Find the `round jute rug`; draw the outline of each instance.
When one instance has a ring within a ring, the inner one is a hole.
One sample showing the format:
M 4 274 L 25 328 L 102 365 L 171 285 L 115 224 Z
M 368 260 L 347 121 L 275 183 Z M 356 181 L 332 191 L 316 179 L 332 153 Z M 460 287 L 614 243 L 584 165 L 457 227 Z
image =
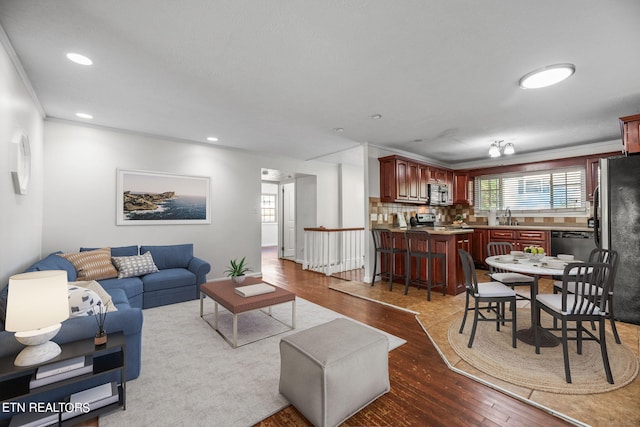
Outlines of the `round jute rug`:
M 590 394 L 607 392 L 627 385 L 638 375 L 639 367 L 638 357 L 624 344 L 616 344 L 613 335 L 607 332 L 607 348 L 614 384 L 609 384 L 606 379 L 599 345 L 594 341 L 583 341 L 583 354 L 577 354 L 575 341 L 569 342 L 569 355 L 572 383 L 566 383 L 565 379 L 562 346 L 541 348 L 539 354 L 535 354 L 535 347 L 519 341 L 515 350 L 511 345 L 511 327 L 509 323 L 501 327 L 499 332 L 495 330 L 495 322 L 479 322 L 472 349 L 467 347 L 473 320 L 472 313 L 470 311 L 463 333 L 458 333 L 462 317 L 454 321 L 449 327 L 448 340 L 455 352 L 465 361 L 476 368 L 496 378 L 531 389 L 561 394 Z M 518 330 L 531 324 L 530 310 L 518 308 Z

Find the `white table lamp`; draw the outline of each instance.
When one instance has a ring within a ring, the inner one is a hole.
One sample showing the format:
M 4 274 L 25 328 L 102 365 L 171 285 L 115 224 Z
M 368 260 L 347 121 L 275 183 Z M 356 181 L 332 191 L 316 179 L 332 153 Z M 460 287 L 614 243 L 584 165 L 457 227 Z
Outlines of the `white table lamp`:
M 27 346 L 19 353 L 14 362 L 15 366 L 29 366 L 42 363 L 55 357 L 61 353 L 60 347 L 55 343 L 49 340 L 57 334 L 61 327 L 61 322 L 69 317 L 67 271 L 57 270 L 50 270 L 25 273 L 11 276 L 9 282 L 5 330 L 15 333 L 16 340 Z

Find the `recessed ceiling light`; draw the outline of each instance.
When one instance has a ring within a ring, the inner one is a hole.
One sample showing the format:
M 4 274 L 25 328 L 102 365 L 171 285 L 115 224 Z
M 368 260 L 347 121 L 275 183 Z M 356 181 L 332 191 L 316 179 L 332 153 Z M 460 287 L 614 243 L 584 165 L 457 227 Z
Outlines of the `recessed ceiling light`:
M 333 131 L 336 132 L 343 132 L 344 130 L 344 128 L 336 127 L 338 128 L 333 128 Z
M 206 137 L 207 141 L 213 142 L 217 142 L 218 140 L 218 138 L 216 137 L 207 137 L 207 139 Z
M 382 118 L 382 115 L 380 114 L 374 114 L 369 117 L 376 120 Z
M 88 66 L 93 64 L 93 61 L 89 58 L 83 55 L 76 53 L 67 53 L 66 57 L 73 62 L 82 65 Z
M 562 82 L 574 74 L 575 70 L 575 65 L 566 63 L 568 64 L 558 64 L 545 67 L 535 70 L 527 74 L 520 79 L 519 84 L 521 88 L 528 89 L 542 88 Z
M 93 116 L 90 114 L 81 112 L 77 112 L 79 113 L 76 113 L 76 116 L 80 118 L 87 119 L 93 119 Z

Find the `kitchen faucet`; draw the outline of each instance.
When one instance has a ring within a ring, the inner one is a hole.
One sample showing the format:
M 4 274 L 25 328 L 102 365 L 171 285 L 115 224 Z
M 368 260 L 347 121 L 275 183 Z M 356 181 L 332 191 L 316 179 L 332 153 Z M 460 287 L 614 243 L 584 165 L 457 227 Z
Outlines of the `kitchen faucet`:
M 507 218 L 507 225 L 511 226 L 512 224 L 512 213 L 510 209 L 510 207 L 507 207 L 504 212 L 503 216 L 506 218 Z

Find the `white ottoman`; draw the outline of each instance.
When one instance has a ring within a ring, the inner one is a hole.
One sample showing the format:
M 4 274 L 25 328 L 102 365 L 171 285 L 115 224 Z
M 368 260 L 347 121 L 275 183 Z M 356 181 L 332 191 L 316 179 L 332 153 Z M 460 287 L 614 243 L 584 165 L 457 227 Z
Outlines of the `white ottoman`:
M 279 387 L 280 393 L 312 423 L 316 426 L 336 426 L 390 390 L 388 370 L 388 340 L 385 335 L 347 319 L 340 318 L 285 337 L 280 341 L 281 369 Z

